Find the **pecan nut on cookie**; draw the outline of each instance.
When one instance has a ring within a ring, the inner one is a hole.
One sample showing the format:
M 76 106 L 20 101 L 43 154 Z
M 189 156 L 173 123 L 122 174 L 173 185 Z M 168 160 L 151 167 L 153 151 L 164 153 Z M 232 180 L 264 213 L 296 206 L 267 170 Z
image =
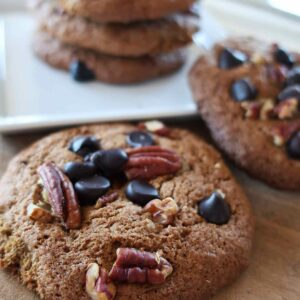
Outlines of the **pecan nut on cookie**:
M 136 125 L 124 124 L 107 124 L 86 126 L 58 132 L 42 139 L 23 151 L 12 160 L 0 182 L 1 200 L 0 229 L 0 266 L 15 272 L 26 286 L 36 292 L 42 299 L 51 300 L 87 299 L 98 300 L 127 299 L 206 299 L 234 280 L 248 266 L 253 236 L 253 217 L 247 200 L 218 153 L 203 141 L 185 130 L 168 127 L 159 121 L 150 121 Z
M 190 72 L 190 82 L 198 108 L 200 114 L 208 126 L 217 145 L 240 167 L 245 170 L 251 175 L 277 188 L 291 190 L 300 190 L 300 99 L 300 57 L 299 53 L 289 51 L 276 44 L 269 44 L 249 38 L 237 38 L 224 41 L 216 46 L 212 52 L 199 58 Z

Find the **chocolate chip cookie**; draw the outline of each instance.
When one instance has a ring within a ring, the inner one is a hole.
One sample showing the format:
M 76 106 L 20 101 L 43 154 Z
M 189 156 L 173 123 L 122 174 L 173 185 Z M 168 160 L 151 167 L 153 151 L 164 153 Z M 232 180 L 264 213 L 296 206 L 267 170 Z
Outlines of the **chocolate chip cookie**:
M 119 22 L 124 23 L 141 20 L 147 20 L 158 19 L 167 15 L 169 15 L 175 12 L 188 10 L 191 5 L 196 1 L 194 0 L 125 0 L 127 1 L 121 0 L 60 0 L 61 5 L 65 8 L 68 13 L 88 18 L 95 21 L 104 22 Z
M 189 12 L 176 14 L 164 19 L 153 21 L 137 22 L 129 24 L 108 24 L 92 22 L 82 17 L 70 16 L 66 14 L 56 0 L 35 0 L 34 7 L 38 20 L 40 28 L 59 40 L 64 43 L 97 51 L 106 54 L 120 56 L 136 56 L 153 55 L 171 52 L 175 50 L 186 46 L 191 43 L 193 34 L 198 30 L 199 24 L 199 18 L 194 14 Z
M 219 146 L 237 165 L 245 170 L 251 175 L 277 188 L 292 190 L 300 190 L 300 123 L 299 112 L 300 90 L 300 57 L 298 53 L 288 51 L 277 44 L 269 44 L 249 38 L 227 40 L 217 45 L 212 52 L 199 58 L 190 72 L 190 82 L 200 113 L 210 130 L 214 139 Z
M 253 234 L 253 220 L 249 205 L 243 193 L 215 150 L 200 139 L 185 130 L 169 128 L 157 120 L 136 125 L 124 124 L 109 124 L 85 126 L 56 133 L 44 138 L 23 151 L 11 161 L 6 172 L 0 182 L 1 199 L 0 230 L 0 266 L 17 272 L 22 282 L 46 300 L 95 299 L 206 299 L 218 290 L 233 281 L 248 264 Z
M 70 70 L 71 74 L 76 81 L 88 81 L 96 79 L 104 82 L 118 84 L 125 84 L 141 82 L 172 73 L 179 69 L 186 61 L 186 54 L 184 50 L 179 50 L 165 54 L 153 56 L 146 56 L 135 58 L 130 58 L 110 56 L 68 45 L 62 43 L 45 32 L 38 32 L 34 38 L 33 49 L 36 55 L 53 67 L 66 70 Z

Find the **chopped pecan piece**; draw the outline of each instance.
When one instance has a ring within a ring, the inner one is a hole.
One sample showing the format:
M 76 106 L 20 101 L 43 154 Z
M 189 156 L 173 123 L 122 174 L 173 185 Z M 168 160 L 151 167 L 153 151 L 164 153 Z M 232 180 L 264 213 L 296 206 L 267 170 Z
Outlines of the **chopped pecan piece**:
M 284 84 L 287 76 L 288 69 L 283 65 L 276 65 L 270 64 L 272 65 L 268 65 L 266 71 L 267 69 L 267 78 L 275 83 L 280 84 Z
M 139 283 L 160 284 L 164 283 L 167 277 L 172 273 L 173 269 L 171 265 L 167 260 L 162 257 L 157 253 L 152 253 L 144 251 L 140 251 L 132 248 L 119 248 L 117 251 L 117 259 L 111 270 L 109 274 L 110 279 L 118 282 Z
M 140 129 L 147 130 L 156 134 L 160 136 L 170 137 L 171 135 L 171 129 L 165 126 L 162 122 L 157 120 L 152 120 L 154 121 L 149 121 L 137 124 Z
M 296 116 L 298 112 L 299 103 L 298 99 L 294 98 L 291 98 L 281 102 L 276 106 L 274 111 L 276 115 L 277 115 L 279 119 L 288 119 L 292 118 Z
M 261 103 L 260 103 L 256 101 L 254 102 L 246 101 L 241 103 L 241 107 L 245 110 L 245 117 L 251 119 L 258 119 L 260 115 L 261 105 L 262 107 Z
M 260 111 L 260 119 L 263 120 L 267 120 L 271 118 L 272 117 L 275 105 L 273 99 L 267 99 L 263 101 Z
M 251 62 L 256 65 L 261 65 L 266 63 L 266 58 L 265 60 L 264 56 L 260 53 L 257 52 L 253 54 L 250 59 Z
M 116 288 L 115 286 L 110 279 L 106 270 L 103 268 L 100 269 L 99 265 L 97 263 L 93 263 L 88 266 L 88 268 L 86 274 L 86 290 L 88 294 L 92 300 L 113 300 L 116 294 Z
M 106 195 L 104 195 L 98 199 L 96 204 L 95 208 L 100 208 L 107 205 L 109 203 L 111 203 L 118 199 L 119 194 L 117 193 L 119 192 L 113 192 L 111 193 L 110 193 Z
M 39 221 L 44 223 L 48 223 L 52 221 L 53 218 L 50 212 L 46 209 L 39 205 L 38 205 L 31 203 L 27 206 L 27 215 L 31 220 L 35 221 Z
M 175 201 L 170 197 L 169 197 L 162 200 L 156 199 L 151 201 L 144 207 L 144 211 L 151 213 L 152 217 L 152 220 L 157 223 L 164 225 L 168 225 L 172 223 L 173 222 L 178 211 L 178 207 Z
M 158 146 L 146 146 L 148 147 L 143 147 L 132 149 L 127 150 L 128 160 L 124 168 L 126 175 L 130 180 L 135 179 L 143 179 L 147 180 L 156 178 L 156 177 L 164 175 L 173 174 L 177 172 L 181 168 L 181 164 L 180 159 L 175 153 L 169 150 L 162 148 Z
M 273 136 L 273 141 L 276 146 L 283 146 L 290 138 L 294 133 L 300 129 L 300 123 L 298 122 L 292 122 L 294 123 L 282 124 L 280 125 L 272 128 L 271 132 L 272 138 Z
M 43 187 L 44 188 L 43 195 L 45 197 L 45 201 L 51 205 L 54 215 L 62 220 L 64 224 L 67 229 L 74 229 L 79 227 L 81 223 L 81 218 L 80 209 L 76 195 L 73 186 L 71 182 L 65 174 L 53 163 L 49 162 L 42 165 L 38 168 L 38 172 L 42 181 Z

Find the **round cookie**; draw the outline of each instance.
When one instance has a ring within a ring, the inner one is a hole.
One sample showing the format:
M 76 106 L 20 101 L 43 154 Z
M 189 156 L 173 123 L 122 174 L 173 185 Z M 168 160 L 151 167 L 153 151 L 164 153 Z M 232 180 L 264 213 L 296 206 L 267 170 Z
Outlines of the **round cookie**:
M 158 19 L 179 11 L 187 11 L 196 0 L 137 0 L 83 0 L 60 0 L 61 5 L 63 6 L 68 13 L 88 18 L 94 21 L 103 22 L 113 22 L 126 23 L 136 21 Z
M 297 144 L 296 133 L 300 130 L 299 108 L 300 92 L 299 85 L 300 81 L 299 68 L 300 58 L 299 54 L 289 52 L 281 48 L 276 44 L 271 45 L 249 38 L 238 38 L 225 41 L 217 45 L 212 52 L 199 58 L 190 72 L 190 82 L 194 97 L 198 105 L 199 113 L 206 123 L 217 145 L 240 167 L 256 178 L 260 179 L 277 188 L 292 190 L 300 190 L 300 160 L 291 156 L 290 141 L 294 141 L 294 146 L 299 154 L 300 148 Z
M 163 54 L 155 56 L 147 56 L 136 58 L 125 58 L 110 56 L 64 44 L 53 38 L 48 33 L 42 32 L 38 32 L 34 38 L 33 49 L 36 55 L 52 66 L 60 69 L 69 70 L 72 63 L 77 61 L 82 63 L 92 74 L 90 77 L 95 77 L 97 80 L 116 84 L 125 84 L 141 82 L 172 73 L 179 69 L 185 63 L 186 57 L 184 50 L 179 50 L 167 54 Z
M 253 236 L 253 219 L 249 204 L 240 188 L 217 152 L 203 141 L 185 130 L 168 128 L 158 121 L 142 123 L 137 126 L 126 124 L 107 124 L 86 126 L 62 131 L 44 138 L 23 151 L 11 161 L 6 172 L 0 182 L 1 199 L 0 232 L 0 266 L 16 271 L 25 285 L 39 294 L 42 299 L 51 300 L 84 299 L 112 299 L 116 293 L 115 299 L 206 299 L 223 287 L 233 281 L 248 264 Z M 98 176 L 87 178 L 87 164 L 92 164 L 97 170 Z M 75 199 L 71 178 L 81 205 Z M 94 186 L 101 195 L 97 201 Z M 104 176 L 110 183 L 108 188 L 103 180 Z M 119 172 L 125 172 L 126 176 L 120 176 Z M 157 197 L 162 200 L 150 200 Z
M 170 52 L 188 45 L 192 40 L 192 35 L 199 29 L 199 18 L 194 14 L 188 12 L 176 14 L 164 19 L 153 21 L 138 22 L 130 24 L 107 24 L 91 22 L 84 18 L 80 17 L 70 16 L 63 11 L 57 1 L 52 1 L 39 0 L 35 2 L 34 8 L 38 18 L 39 23 L 39 27 L 64 43 L 97 51 L 106 54 L 120 56 L 136 56 L 153 55 Z

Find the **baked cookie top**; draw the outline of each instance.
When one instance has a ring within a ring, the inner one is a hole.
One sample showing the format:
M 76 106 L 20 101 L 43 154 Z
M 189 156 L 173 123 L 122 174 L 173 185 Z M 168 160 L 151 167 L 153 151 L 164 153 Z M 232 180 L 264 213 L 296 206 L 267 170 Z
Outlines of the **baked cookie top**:
M 238 38 L 227 40 L 217 45 L 212 52 L 199 58 L 190 72 L 190 82 L 200 114 L 210 129 L 213 137 L 221 149 L 239 166 L 255 177 L 260 179 L 277 188 L 296 190 L 300 190 L 300 132 L 299 104 L 300 98 L 300 55 L 283 49 L 277 44 L 269 44 L 249 38 Z
M 0 183 L 1 197 L 0 256 L 0 266 L 17 270 L 23 283 L 35 291 L 44 299 L 159 299 L 205 299 L 230 282 L 248 265 L 253 233 L 253 220 L 249 205 L 242 191 L 216 151 L 200 139 L 185 130 L 168 128 L 159 121 L 152 121 L 137 125 L 121 124 L 92 125 L 67 130 L 53 134 L 35 143 L 12 160 Z
M 107 24 L 93 22 L 81 17 L 71 16 L 66 13 L 59 4 L 57 0 L 33 0 L 31 5 L 38 19 L 39 27 L 61 41 L 68 44 L 97 51 L 104 54 L 120 56 L 134 56 L 153 55 L 170 52 L 187 45 L 192 42 L 192 36 L 199 28 L 199 16 L 191 11 L 175 14 L 166 18 L 154 21 L 150 21 L 136 22 L 128 24 Z
M 135 21 L 158 19 L 179 11 L 186 11 L 196 0 L 128 0 L 121 0 L 60 0 L 61 5 L 65 8 L 68 13 L 80 16 L 86 17 L 89 19 L 100 22 L 112 22 L 127 23 Z

